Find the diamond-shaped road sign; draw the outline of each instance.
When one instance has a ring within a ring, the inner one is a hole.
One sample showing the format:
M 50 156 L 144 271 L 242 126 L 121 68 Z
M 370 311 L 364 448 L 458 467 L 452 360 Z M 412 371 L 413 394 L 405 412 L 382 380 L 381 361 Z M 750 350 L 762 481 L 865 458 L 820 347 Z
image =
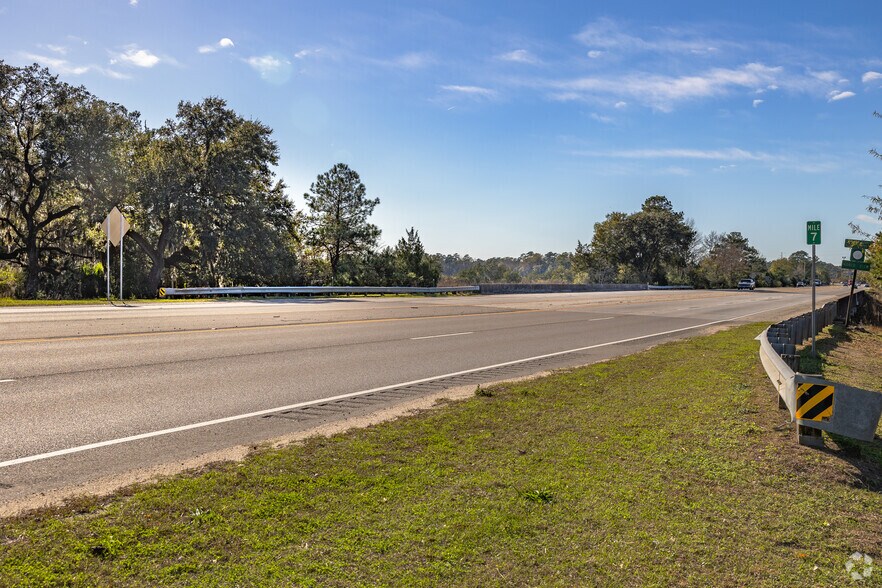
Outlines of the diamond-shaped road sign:
M 130 225 L 118 208 L 114 207 L 110 212 L 102 223 L 102 227 L 109 240 L 114 246 L 118 246 L 122 237 L 129 230 Z

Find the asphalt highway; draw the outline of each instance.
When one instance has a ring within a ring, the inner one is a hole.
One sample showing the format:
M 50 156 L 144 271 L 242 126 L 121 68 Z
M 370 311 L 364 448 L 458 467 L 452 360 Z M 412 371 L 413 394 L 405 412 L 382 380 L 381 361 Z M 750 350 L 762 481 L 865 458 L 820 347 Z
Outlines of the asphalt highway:
M 475 296 L 308 299 L 280 301 L 180 303 L 128 306 L 14 307 L 0 310 L 0 514 L 45 498 L 47 503 L 80 491 L 114 487 L 114 480 L 140 479 L 131 472 L 173 471 L 203 456 L 284 436 L 328 422 L 366 414 L 440 390 L 593 362 L 730 324 L 779 320 L 810 309 L 810 288 L 748 291 L 673 291 Z M 819 288 L 819 303 L 848 294 L 846 288 Z

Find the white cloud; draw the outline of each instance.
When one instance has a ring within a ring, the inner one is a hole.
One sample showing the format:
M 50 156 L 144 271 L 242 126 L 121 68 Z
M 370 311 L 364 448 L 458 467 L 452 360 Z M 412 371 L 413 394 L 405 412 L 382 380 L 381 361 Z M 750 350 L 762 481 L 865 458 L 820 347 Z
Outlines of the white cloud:
M 583 155 L 629 159 L 687 159 L 733 161 L 768 161 L 773 158 L 765 153 L 755 153 L 738 148 L 733 148 L 718 150 L 708 150 L 677 148 L 667 148 L 665 149 L 641 149 L 588 152 L 579 152 Z
M 51 44 L 40 45 L 39 46 L 54 53 L 61 55 L 66 55 L 68 51 L 68 48 L 64 46 Z
M 829 95 L 829 102 L 837 101 L 853 97 L 855 96 L 855 93 L 850 91 L 844 91 L 840 92 L 836 91 L 832 91 Z
M 762 104 L 764 103 L 764 100 L 760 99 L 754 99 L 752 103 L 753 107 L 753 108 L 757 108 Z
M 815 156 L 808 154 L 774 154 L 746 150 L 738 148 L 717 149 L 659 148 L 657 149 L 633 149 L 602 151 L 572 151 L 572 155 L 586 157 L 631 160 L 652 160 L 657 159 L 715 161 L 722 163 L 713 169 L 720 171 L 735 168 L 735 162 L 747 162 L 763 165 L 774 171 L 781 169 L 787 169 L 805 173 L 829 173 L 840 169 L 841 164 L 827 154 Z
M 254 56 L 245 60 L 248 65 L 258 72 L 262 79 L 274 83 L 282 83 L 287 80 L 290 75 L 291 65 L 290 61 L 274 55 L 268 54 L 261 56 Z
M 135 7 L 138 5 L 139 1 L 140 0 L 129 0 L 129 4 L 134 7 Z
M 681 167 L 677 166 L 671 166 L 666 168 L 662 168 L 658 170 L 659 174 L 667 175 L 686 176 L 692 176 L 692 171 L 686 168 Z
M 841 76 L 835 71 L 826 71 L 816 72 L 810 71 L 809 74 L 813 77 L 821 81 L 831 84 L 837 83 L 839 81 Z
M 623 109 L 627 107 L 627 102 L 621 101 L 619 101 L 614 104 L 614 108 L 619 109 Z
M 311 56 L 319 54 L 321 51 L 321 49 L 304 49 L 296 52 L 293 56 L 297 59 L 304 59 Z
M 596 59 L 604 55 L 605 51 L 595 50 L 591 50 L 587 52 L 587 56 L 592 59 Z
M 601 95 L 626 96 L 663 111 L 670 111 L 677 102 L 693 99 L 724 95 L 734 88 L 747 88 L 752 90 L 770 85 L 782 74 L 782 68 L 765 66 L 759 63 L 751 63 L 736 69 L 715 68 L 701 74 L 675 77 L 656 74 L 634 73 L 623 76 L 604 77 L 596 76 L 553 82 L 550 86 L 559 92 L 554 97 L 560 100 L 587 99 Z
M 878 80 L 882 79 L 882 73 L 874 71 L 869 71 L 864 73 L 862 77 L 862 83 L 869 83 Z
M 429 55 L 422 53 L 414 53 L 412 52 L 399 56 L 392 61 L 392 65 L 405 69 L 419 69 L 425 67 L 434 63 L 434 59 Z
M 139 49 L 135 46 L 130 46 L 122 53 L 117 54 L 109 60 L 111 64 L 119 64 L 147 68 L 152 68 L 160 62 L 160 58 L 149 51 L 144 49 Z
M 882 219 L 873 217 L 865 214 L 860 214 L 855 217 L 856 221 L 869 223 L 873 224 L 882 225 Z
M 497 95 L 495 90 L 477 86 L 459 85 L 445 85 L 440 88 L 446 91 L 474 97 L 485 98 L 491 98 Z
M 615 121 L 613 118 L 605 115 L 601 115 L 597 113 L 590 113 L 590 118 L 598 122 L 605 124 L 611 124 Z
M 526 49 L 518 49 L 510 52 L 499 55 L 498 58 L 503 61 L 528 64 L 537 64 L 541 61 L 534 55 Z
M 227 48 L 234 47 L 234 42 L 230 39 L 225 37 L 225 38 L 220 39 L 217 43 L 209 45 L 203 45 L 198 48 L 198 52 L 204 54 L 213 53 L 221 49 Z
M 30 53 L 20 53 L 21 58 L 40 64 L 50 69 L 53 74 L 68 75 L 78 76 L 91 72 L 96 72 L 108 77 L 115 79 L 128 79 L 129 76 L 108 68 L 92 65 L 78 65 L 70 63 L 68 60 L 56 57 L 52 57 Z
M 583 27 L 575 37 L 577 41 L 596 50 L 602 50 L 622 52 L 661 52 L 672 53 L 705 54 L 717 52 L 721 43 L 717 41 L 710 41 L 690 31 L 686 31 L 671 29 L 662 30 L 655 39 L 646 38 L 625 32 L 617 22 L 608 18 L 601 18 Z M 589 57 L 597 57 L 600 53 L 593 55 L 591 51 Z
M 24 53 L 20 55 L 29 61 L 35 62 L 52 70 L 52 73 L 64 75 L 81 75 L 87 73 L 91 69 L 89 66 L 77 65 L 72 64 L 64 59 L 46 56 L 30 53 Z

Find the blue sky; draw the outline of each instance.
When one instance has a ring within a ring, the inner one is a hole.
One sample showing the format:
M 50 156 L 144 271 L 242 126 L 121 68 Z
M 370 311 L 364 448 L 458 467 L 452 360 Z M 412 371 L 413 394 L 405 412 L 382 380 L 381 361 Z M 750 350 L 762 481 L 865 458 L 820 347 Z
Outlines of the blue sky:
M 864 194 L 878 194 L 882 165 L 867 150 L 882 147 L 882 120 L 871 115 L 882 108 L 882 7 L 876 2 L 485 2 L 452 0 L 433 2 L 257 2 L 130 0 L 0 2 L 0 58 L 16 66 L 39 61 L 68 82 L 84 85 L 100 97 L 141 112 L 148 125 L 157 126 L 174 114 L 178 101 L 220 95 L 239 113 L 271 125 L 282 155 L 278 171 L 299 209 L 311 181 L 339 161 L 358 170 L 371 196 L 382 199 L 373 216 L 387 244 L 394 244 L 409 226 L 416 226 L 428 251 L 486 256 L 569 250 L 592 236 L 593 224 L 612 211 L 635 211 L 650 194 L 665 194 L 703 233 L 741 231 L 769 260 L 805 248 L 805 221 L 823 221 L 822 259 L 836 263 L 847 253 L 848 224 L 865 212 Z M 863 218 L 864 227 L 874 232 L 882 227 Z

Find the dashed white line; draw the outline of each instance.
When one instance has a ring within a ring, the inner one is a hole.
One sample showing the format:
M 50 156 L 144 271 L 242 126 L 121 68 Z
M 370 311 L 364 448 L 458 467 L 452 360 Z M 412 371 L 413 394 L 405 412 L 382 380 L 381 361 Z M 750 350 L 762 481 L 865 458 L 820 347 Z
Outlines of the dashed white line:
M 616 317 L 602 317 L 604 318 L 599 318 L 589 319 L 589 321 L 587 322 L 600 321 L 613 319 Z
M 675 329 L 612 341 L 495 364 L 396 384 L 309 401 L 221 418 L 114 439 L 18 458 L 0 462 L 0 469 L 23 464 L 82 452 L 90 450 L 172 434 L 266 415 L 323 403 L 331 402 L 442 379 L 540 360 L 620 344 L 633 342 L 707 327 L 719 324 L 736 321 L 759 314 L 769 313 L 785 308 L 793 308 L 793 303 L 782 306 L 758 311 L 738 316 Z
M 473 334 L 473 332 L 463 332 L 459 333 L 453 333 L 437 335 L 416 337 L 411 338 L 411 340 L 420 340 L 429 339 L 458 336 L 467 335 Z
M 15 382 L 15 380 L 13 379 L 0 379 L 0 383 L 6 383 Z

